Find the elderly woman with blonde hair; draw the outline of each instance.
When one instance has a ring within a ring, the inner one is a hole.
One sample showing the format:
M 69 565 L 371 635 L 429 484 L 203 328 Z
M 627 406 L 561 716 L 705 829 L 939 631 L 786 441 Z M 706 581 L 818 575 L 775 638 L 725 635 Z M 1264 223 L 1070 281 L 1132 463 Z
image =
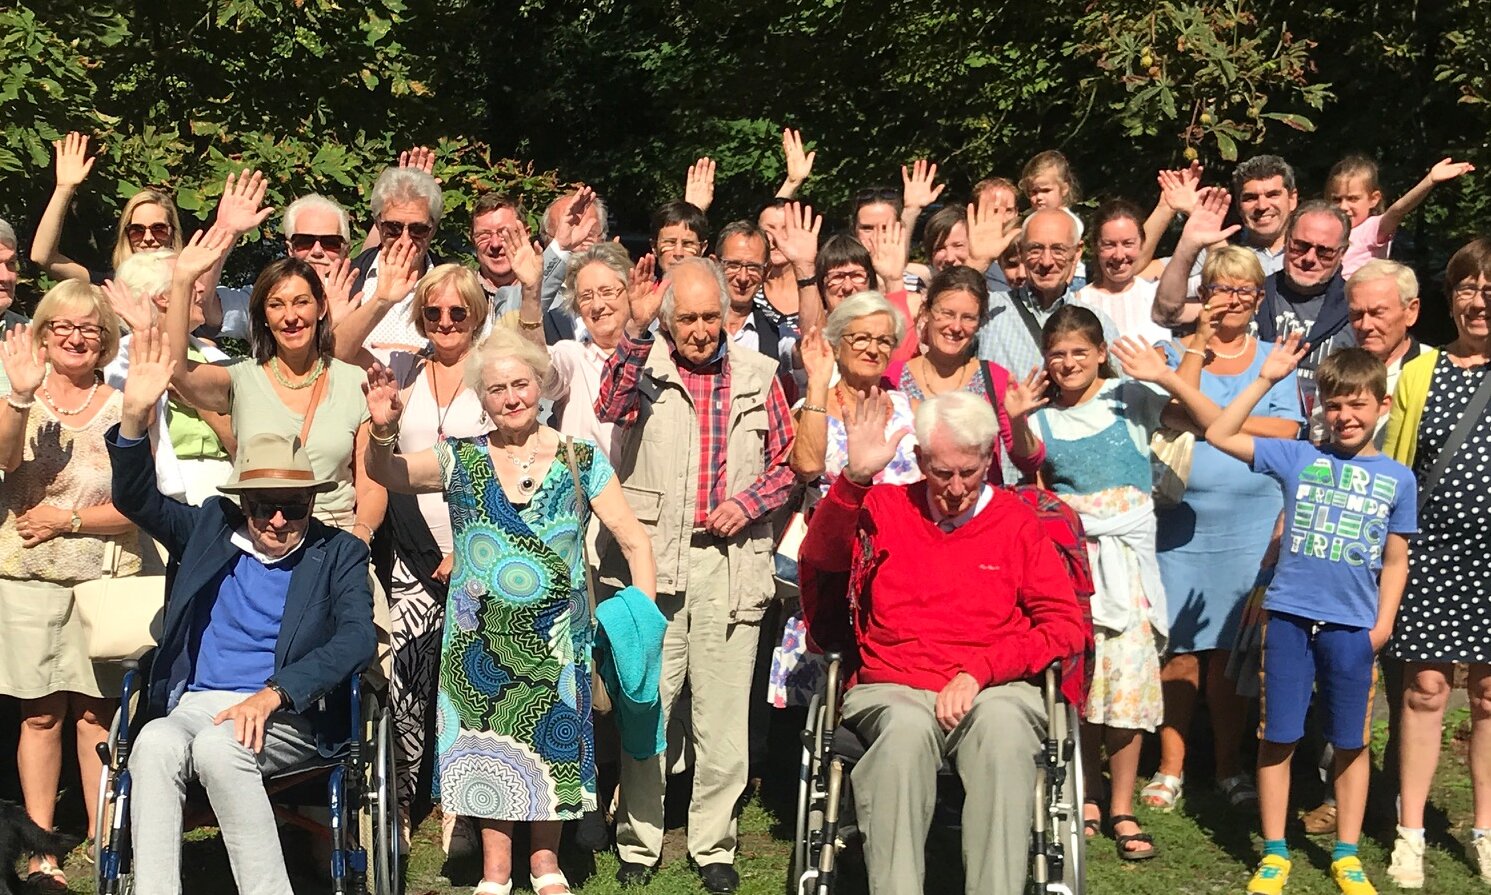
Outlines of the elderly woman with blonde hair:
M 122 394 L 103 382 L 100 370 L 118 351 L 119 321 L 98 289 L 78 280 L 68 280 L 50 290 L 39 304 L 32 324 L 16 326 L 0 345 L 0 356 L 11 387 L 0 408 L 0 619 L 7 643 L 0 661 L 0 694 L 19 699 L 22 717 L 17 762 L 27 814 L 41 827 L 52 828 L 61 768 L 64 720 L 75 718 L 77 753 L 91 834 L 97 821 L 96 784 L 101 768 L 94 748 L 106 739 L 120 677 L 112 666 L 95 666 L 90 659 L 84 625 L 74 607 L 73 586 L 100 577 L 113 540 L 119 551 L 115 574 L 131 574 L 140 568 L 134 527 L 113 507 L 104 433 L 121 419 Z M 54 891 L 67 887 L 57 855 L 32 856 L 29 881 Z
M 436 769 L 443 812 L 477 820 L 483 844 L 483 880 L 477 892 L 504 895 L 513 889 L 512 824 L 531 823 L 529 866 L 536 895 L 560 895 L 570 890 L 556 862 L 561 824 L 597 807 L 590 682 L 592 622 L 585 584 L 584 533 L 592 511 L 615 537 L 629 564 L 633 585 L 655 595 L 656 575 L 649 535 L 631 512 L 610 463 L 594 442 L 566 436 L 539 423 L 539 401 L 553 374 L 547 351 L 510 329 L 497 327 L 466 363 L 466 384 L 477 396 L 491 423 L 475 437 L 440 437 L 431 450 L 394 454 L 406 408 L 391 372 L 378 366 L 368 373 L 368 401 L 373 429 L 367 471 L 392 492 L 443 493 L 450 504 L 454 551 L 441 655 L 437 715 Z

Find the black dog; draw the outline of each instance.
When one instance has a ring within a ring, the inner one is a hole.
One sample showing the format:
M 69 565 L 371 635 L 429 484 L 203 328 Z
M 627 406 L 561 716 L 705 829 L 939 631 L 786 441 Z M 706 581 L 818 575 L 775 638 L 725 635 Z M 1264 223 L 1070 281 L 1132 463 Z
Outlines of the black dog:
M 44 830 L 31 820 L 22 805 L 6 800 L 0 800 L 0 895 L 19 895 L 26 890 L 26 883 L 13 872 L 17 862 L 34 854 L 54 855 L 60 859 L 71 851 L 81 840 L 77 838 Z

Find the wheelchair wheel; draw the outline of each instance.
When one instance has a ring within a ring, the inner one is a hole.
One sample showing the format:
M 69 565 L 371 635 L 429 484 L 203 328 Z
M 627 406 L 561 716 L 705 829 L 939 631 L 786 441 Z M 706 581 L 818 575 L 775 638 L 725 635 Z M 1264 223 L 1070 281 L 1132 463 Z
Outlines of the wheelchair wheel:
M 1068 892 L 1080 894 L 1085 892 L 1086 852 L 1087 843 L 1083 822 L 1083 808 L 1085 796 L 1085 771 L 1080 740 L 1080 715 L 1076 706 L 1067 703 L 1063 716 L 1065 720 L 1062 742 L 1064 751 L 1069 750 L 1066 779 L 1052 807 L 1053 826 L 1064 846 L 1064 859 L 1062 867 L 1062 880 Z
M 370 818 L 373 823 L 372 863 L 373 895 L 398 895 L 401 889 L 398 851 L 399 829 L 393 724 L 391 711 L 385 706 L 380 708 L 372 724 L 374 737 L 369 749 L 372 763 L 366 784 L 369 788 Z
M 800 895 L 803 889 L 804 876 L 814 864 L 812 853 L 812 840 L 821 834 L 823 823 L 822 801 L 824 741 L 826 720 L 821 693 L 811 696 L 807 714 L 808 728 L 803 731 L 803 753 L 799 773 L 794 844 L 786 887 L 788 895 Z
M 129 772 L 114 770 L 114 760 L 105 761 L 98 784 L 98 807 L 97 828 L 91 850 L 95 880 L 95 892 L 99 895 L 130 895 L 134 890 L 132 873 L 127 870 L 128 826 L 127 793 L 119 791 L 128 787 L 127 779 L 121 779 Z M 120 728 L 126 721 L 125 714 L 128 707 L 117 709 L 111 722 L 107 743 L 108 756 L 117 756 Z

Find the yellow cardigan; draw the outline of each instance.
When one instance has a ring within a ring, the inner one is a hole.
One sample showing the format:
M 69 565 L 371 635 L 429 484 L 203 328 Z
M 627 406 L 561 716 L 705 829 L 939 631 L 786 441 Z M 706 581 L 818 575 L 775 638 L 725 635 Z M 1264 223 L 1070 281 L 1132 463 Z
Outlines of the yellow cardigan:
M 1412 470 L 1420 425 L 1439 351 L 1426 347 L 1418 356 L 1403 366 L 1394 392 L 1383 449 L 1386 454 Z

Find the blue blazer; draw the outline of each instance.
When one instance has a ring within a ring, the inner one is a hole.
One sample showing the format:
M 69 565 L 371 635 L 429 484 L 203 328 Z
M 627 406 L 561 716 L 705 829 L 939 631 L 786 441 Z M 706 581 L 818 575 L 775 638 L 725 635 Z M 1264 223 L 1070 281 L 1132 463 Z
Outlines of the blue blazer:
M 301 550 L 305 553 L 292 572 L 281 628 L 275 650 L 274 679 L 288 694 L 295 711 L 310 720 L 316 732 L 318 749 L 328 757 L 346 745 L 349 737 L 350 680 L 374 659 L 376 647 L 366 545 L 360 539 L 312 519 Z M 162 496 L 156 485 L 153 453 L 148 439 L 122 445 L 117 424 L 105 434 L 112 467 L 112 495 L 115 508 L 163 546 L 177 564 L 166 599 L 164 625 L 145 691 L 145 718 L 163 715 L 175 705 L 191 680 L 194 657 L 189 646 L 195 621 L 214 603 L 221 579 L 242 554 L 229 538 L 245 521 L 235 502 L 214 496 L 198 508 Z

